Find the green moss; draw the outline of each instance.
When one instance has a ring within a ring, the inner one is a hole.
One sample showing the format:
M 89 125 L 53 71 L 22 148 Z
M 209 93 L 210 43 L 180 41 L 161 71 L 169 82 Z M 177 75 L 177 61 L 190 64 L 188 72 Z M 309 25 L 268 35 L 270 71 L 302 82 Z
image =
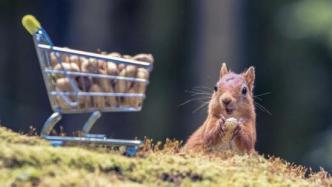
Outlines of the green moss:
M 46 145 L 49 143 L 35 136 L 32 136 L 20 135 L 4 127 L 3 126 L 2 128 L 0 124 L 0 135 L 1 142 L 12 143 L 24 144 L 31 145 Z
M 152 146 L 150 140 L 142 147 L 137 157 L 131 158 L 123 156 L 117 152 L 99 148 L 96 152 L 92 148 L 66 147 L 55 148 L 50 146 L 44 141 L 36 137 L 30 137 L 21 135 L 11 132 L 4 128 L 0 128 L 0 137 L 2 140 L 0 144 L 0 183 L 6 186 L 99 186 L 175 186 L 232 186 L 236 185 L 261 186 L 271 185 L 278 186 L 311 186 L 332 185 L 332 179 L 323 171 L 316 173 L 312 173 L 309 177 L 305 177 L 305 168 L 292 165 L 277 158 L 271 158 L 267 159 L 260 155 L 246 156 L 234 155 L 228 152 L 217 155 L 207 155 L 184 153 L 179 152 L 179 142 L 167 140 L 164 146 Z

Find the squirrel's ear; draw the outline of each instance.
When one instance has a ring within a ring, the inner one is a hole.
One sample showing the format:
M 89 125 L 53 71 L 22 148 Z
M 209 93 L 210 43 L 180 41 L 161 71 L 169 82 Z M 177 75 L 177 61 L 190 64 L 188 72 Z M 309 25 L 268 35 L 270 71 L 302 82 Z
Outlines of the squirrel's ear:
M 254 86 L 255 76 L 255 69 L 252 65 L 251 67 L 249 67 L 247 71 L 244 74 L 245 80 L 246 80 L 250 90 L 252 91 Z
M 228 69 L 226 63 L 222 63 L 222 66 L 220 72 L 220 78 L 224 76 L 224 75 L 228 73 Z

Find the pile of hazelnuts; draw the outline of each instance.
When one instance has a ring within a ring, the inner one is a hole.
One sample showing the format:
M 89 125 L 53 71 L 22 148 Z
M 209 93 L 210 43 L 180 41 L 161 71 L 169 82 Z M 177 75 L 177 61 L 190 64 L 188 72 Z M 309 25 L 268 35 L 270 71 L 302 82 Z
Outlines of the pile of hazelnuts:
M 50 55 L 51 68 L 57 72 L 63 72 L 64 68 L 68 72 L 77 72 L 102 75 L 109 75 L 114 76 L 136 78 L 146 80 L 149 78 L 149 69 L 129 64 L 118 64 L 110 61 L 106 61 L 93 58 L 87 58 L 74 55 L 58 54 L 53 51 Z M 122 93 L 145 94 L 146 82 L 142 82 L 125 80 L 119 79 L 121 80 L 91 76 L 86 76 L 82 74 L 78 75 L 69 75 L 70 78 L 63 73 L 57 73 L 52 75 L 52 80 L 55 91 L 65 93 L 74 93 L 73 81 L 81 92 L 91 93 L 95 92 L 102 93 Z M 114 107 L 131 107 L 136 108 L 141 107 L 144 98 L 142 97 L 117 96 L 93 95 L 92 96 L 86 95 L 77 96 L 69 94 L 67 98 L 72 102 L 76 102 L 80 103 L 76 107 L 83 109 Z M 103 52 L 100 54 L 138 61 L 152 63 L 155 61 L 151 54 L 138 54 L 134 56 L 126 55 L 122 55 L 116 52 L 109 53 Z M 56 104 L 63 109 L 68 109 L 72 108 L 63 96 L 56 95 L 55 100 Z

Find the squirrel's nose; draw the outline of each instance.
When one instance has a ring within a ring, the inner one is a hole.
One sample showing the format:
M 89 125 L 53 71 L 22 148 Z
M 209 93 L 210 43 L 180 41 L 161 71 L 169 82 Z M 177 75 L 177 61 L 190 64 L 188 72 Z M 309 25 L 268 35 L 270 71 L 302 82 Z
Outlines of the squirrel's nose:
M 231 103 L 231 99 L 229 98 L 223 98 L 222 101 L 224 105 L 227 105 Z

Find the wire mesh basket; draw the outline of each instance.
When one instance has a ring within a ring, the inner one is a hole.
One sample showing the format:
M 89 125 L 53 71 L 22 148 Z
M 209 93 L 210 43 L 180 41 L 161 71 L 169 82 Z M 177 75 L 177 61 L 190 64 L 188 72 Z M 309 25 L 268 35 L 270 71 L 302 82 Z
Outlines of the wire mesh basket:
M 93 134 L 89 133 L 93 125 L 101 115 L 101 112 L 123 112 L 140 111 L 144 100 L 146 87 L 149 82 L 149 75 L 153 67 L 153 57 L 149 54 L 140 54 L 133 57 L 127 56 L 122 56 L 117 53 L 94 53 L 54 46 L 51 40 L 44 29 L 40 25 L 38 21 L 31 15 L 26 15 L 22 20 L 23 25 L 33 37 L 34 43 L 51 106 L 54 112 L 44 124 L 41 134 L 44 138 L 50 141 L 54 145 L 61 145 L 68 142 L 86 142 L 101 143 L 115 145 L 128 145 L 127 154 L 135 154 L 138 145 L 142 143 L 140 140 L 129 140 L 107 139 L 105 135 Z M 83 136 L 78 137 L 58 136 L 51 136 L 50 133 L 53 128 L 61 119 L 61 114 L 70 114 L 72 113 L 92 113 L 90 117 L 84 125 L 82 131 Z

